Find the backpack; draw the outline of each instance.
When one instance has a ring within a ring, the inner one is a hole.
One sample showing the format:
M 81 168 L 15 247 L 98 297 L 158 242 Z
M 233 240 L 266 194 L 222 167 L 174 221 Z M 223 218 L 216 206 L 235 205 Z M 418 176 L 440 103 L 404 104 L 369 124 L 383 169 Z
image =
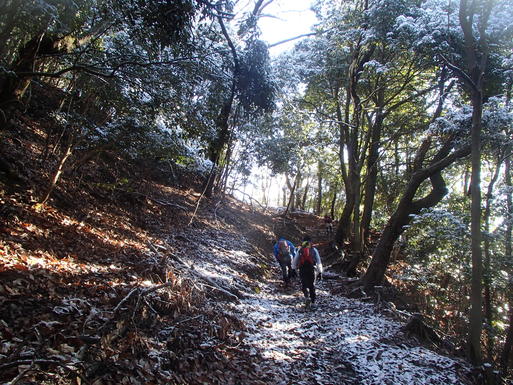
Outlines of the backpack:
M 311 265 L 314 265 L 314 252 L 311 247 L 303 247 L 300 249 L 300 253 L 299 266 L 303 266 L 306 262 L 307 263 Z
M 280 242 L 279 240 L 278 249 L 279 255 L 283 256 L 285 257 L 290 256 L 290 248 L 287 242 L 288 241 L 282 240 Z

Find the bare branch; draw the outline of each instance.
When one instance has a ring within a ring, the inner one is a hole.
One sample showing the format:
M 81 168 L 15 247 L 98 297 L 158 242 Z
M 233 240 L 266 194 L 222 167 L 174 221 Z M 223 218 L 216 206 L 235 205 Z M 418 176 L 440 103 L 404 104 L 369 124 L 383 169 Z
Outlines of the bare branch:
M 464 70 L 463 70 L 450 62 L 444 55 L 440 54 L 440 56 L 449 69 L 450 69 L 461 79 L 470 86 L 473 90 L 478 91 L 478 90 L 477 86 Z
M 29 77 L 34 76 L 58 78 L 69 72 L 75 71 L 88 73 L 103 78 L 112 78 L 123 68 L 128 66 L 147 67 L 159 65 L 169 65 L 176 64 L 181 62 L 190 61 L 200 58 L 205 58 L 203 57 L 188 57 L 165 61 L 142 62 L 132 61 L 128 61 L 122 62 L 107 70 L 110 72 L 103 72 L 98 68 L 91 66 L 82 64 L 78 64 L 68 67 L 56 72 L 17 72 L 16 75 L 22 77 Z
M 268 45 L 268 48 L 271 48 L 285 43 L 306 37 L 313 36 L 318 34 L 318 32 L 312 32 L 310 33 L 302 34 L 297 36 L 280 41 L 272 44 Z

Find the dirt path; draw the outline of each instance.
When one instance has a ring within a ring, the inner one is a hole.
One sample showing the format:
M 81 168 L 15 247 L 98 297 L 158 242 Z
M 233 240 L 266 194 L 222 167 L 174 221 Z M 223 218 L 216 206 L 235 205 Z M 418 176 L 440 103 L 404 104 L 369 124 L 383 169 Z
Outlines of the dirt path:
M 273 280 L 261 283 L 261 292 L 250 296 L 234 308 L 245 320 L 248 326 L 245 342 L 251 345 L 254 356 L 262 356 L 266 360 L 259 365 L 275 368 L 275 380 L 266 383 L 281 384 L 327 385 L 332 384 L 398 385 L 429 384 L 466 384 L 465 375 L 470 370 L 463 361 L 442 356 L 415 344 L 406 338 L 401 331 L 401 324 L 388 318 L 376 311 L 374 305 L 328 294 L 332 281 L 320 282 L 317 307 L 312 311 L 305 311 L 302 306 L 302 298 L 299 290 L 286 291 L 279 289 L 281 282 Z
M 237 287 L 241 296 L 241 303 L 226 303 L 226 310 L 246 325 L 240 348 L 249 353 L 245 367 L 253 368 L 247 374 L 246 384 L 307 385 L 357 385 L 371 385 L 470 384 L 468 375 L 470 368 L 464 361 L 443 356 L 420 346 L 401 332 L 405 322 L 396 321 L 382 313 L 372 304 L 330 294 L 333 287 L 341 284 L 335 280 L 324 280 L 318 284 L 318 301 L 314 310 L 306 312 L 302 307 L 303 303 L 298 281 L 294 282 L 294 288 L 286 291 L 282 288 L 279 269 L 270 254 L 265 264 L 270 263 L 271 271 L 269 276 L 255 274 L 263 260 L 263 256 L 254 256 L 251 243 L 262 239 L 257 237 L 245 238 L 241 233 L 241 228 L 269 228 L 268 224 L 247 213 L 246 222 L 234 227 L 203 232 L 203 237 L 209 239 L 208 248 L 202 248 L 194 261 L 197 270 L 217 281 L 222 287 Z M 270 242 L 267 251 L 271 253 Z

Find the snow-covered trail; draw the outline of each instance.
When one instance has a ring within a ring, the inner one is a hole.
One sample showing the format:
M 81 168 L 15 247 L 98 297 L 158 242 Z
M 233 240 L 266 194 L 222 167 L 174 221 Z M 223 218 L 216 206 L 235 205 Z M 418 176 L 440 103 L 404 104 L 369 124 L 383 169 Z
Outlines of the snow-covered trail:
M 253 354 L 263 356 L 269 364 L 275 366 L 276 378 L 267 383 L 278 384 L 359 384 L 363 385 L 465 384 L 464 375 L 470 368 L 462 361 L 445 357 L 427 349 L 409 344 L 401 331 L 401 324 L 388 318 L 376 311 L 374 305 L 329 294 L 329 281 L 320 282 L 318 286 L 318 302 L 314 311 L 305 311 L 302 306 L 302 294 L 299 289 L 299 283 L 295 282 L 294 290 L 286 292 L 280 289 L 280 281 L 261 282 L 261 291 L 247 296 L 234 310 L 241 313 L 248 326 L 245 342 L 251 345 Z
M 215 281 L 223 288 L 236 288 L 242 294 L 240 303 L 225 304 L 225 310 L 241 320 L 246 326 L 241 342 L 243 350 L 250 352 L 249 360 L 254 371 L 247 373 L 248 383 L 282 385 L 411 385 L 432 384 L 443 385 L 470 384 L 467 374 L 472 370 L 464 361 L 446 357 L 417 345 L 402 332 L 403 323 L 398 322 L 377 311 L 373 304 L 330 294 L 330 286 L 335 284 L 333 279 L 317 283 L 318 298 L 315 310 L 306 312 L 303 308 L 303 300 L 298 281 L 294 281 L 294 290 L 283 291 L 278 266 L 274 266 L 273 279 L 255 281 L 255 272 L 259 271 L 258 256 L 252 255 L 252 247 L 237 229 L 229 232 L 224 229 L 212 229 L 201 233 L 202 238 L 209 241 L 196 244 L 198 252 L 193 260 L 195 270 Z M 184 234 L 184 239 L 194 238 L 195 233 Z M 254 290 L 257 283 L 259 290 Z

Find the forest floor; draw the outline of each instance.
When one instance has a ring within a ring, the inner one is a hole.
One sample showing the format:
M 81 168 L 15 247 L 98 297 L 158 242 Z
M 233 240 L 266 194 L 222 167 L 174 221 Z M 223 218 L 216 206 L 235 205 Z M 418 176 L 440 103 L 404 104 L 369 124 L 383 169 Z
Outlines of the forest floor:
M 125 160 L 109 153 L 99 156 L 78 169 L 64 175 L 48 204 L 38 204 L 58 160 L 47 157 L 44 147 L 50 139 L 27 118 L 21 118 L 1 134 L 0 155 L 0 384 L 39 384 L 261 384 L 471 384 L 472 368 L 461 359 L 430 350 L 405 333 L 405 319 L 376 302 L 344 298 L 345 279 L 333 271 L 319 285 L 319 300 L 312 312 L 304 310 L 297 280 L 291 289 L 283 290 L 271 248 L 277 236 L 284 235 L 297 244 L 305 233 L 313 234 L 323 257 L 329 242 L 322 236 L 321 217 L 299 212 L 286 219 L 232 199 L 202 199 L 194 212 L 200 196 L 186 173 L 177 178 L 174 170 L 129 166 Z M 172 175 L 174 187 L 168 185 Z

